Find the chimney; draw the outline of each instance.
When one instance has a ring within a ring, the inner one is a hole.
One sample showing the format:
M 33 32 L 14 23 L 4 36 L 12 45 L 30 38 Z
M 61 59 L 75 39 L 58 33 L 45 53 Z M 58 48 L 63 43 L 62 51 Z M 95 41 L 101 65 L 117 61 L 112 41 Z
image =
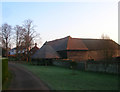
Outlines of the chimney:
M 35 43 L 35 47 L 37 47 L 37 43 Z

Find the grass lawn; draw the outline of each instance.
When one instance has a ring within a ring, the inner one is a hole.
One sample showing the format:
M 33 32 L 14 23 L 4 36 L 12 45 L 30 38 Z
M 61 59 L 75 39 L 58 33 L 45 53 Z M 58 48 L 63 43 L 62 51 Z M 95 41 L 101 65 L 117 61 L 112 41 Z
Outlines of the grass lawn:
M 24 64 L 22 64 L 22 66 L 33 72 L 36 76 L 40 77 L 40 79 L 44 81 L 47 85 L 48 84 L 51 89 L 56 90 L 118 90 L 118 76 L 116 75 L 106 74 L 90 72 L 78 71 L 74 71 L 75 74 L 73 76 L 73 70 L 72 70 L 65 68 L 53 66 L 39 66 Z

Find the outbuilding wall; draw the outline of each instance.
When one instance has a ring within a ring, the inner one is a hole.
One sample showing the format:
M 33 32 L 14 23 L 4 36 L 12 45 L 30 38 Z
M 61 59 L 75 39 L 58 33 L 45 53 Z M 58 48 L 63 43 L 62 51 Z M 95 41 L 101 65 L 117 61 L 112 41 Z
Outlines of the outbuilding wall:
M 104 52 L 101 51 L 101 50 L 98 50 L 94 51 L 67 51 L 67 59 L 70 59 L 76 61 L 86 61 L 90 59 L 94 60 L 95 61 L 99 61 L 104 59 L 104 54 L 105 56 Z M 120 56 L 120 50 L 116 50 L 113 56 L 114 57 Z
M 88 59 L 92 59 L 96 61 L 101 60 L 104 58 L 103 55 L 100 50 L 96 50 L 98 51 L 88 51 Z
M 75 61 L 83 61 L 88 60 L 88 51 L 67 51 L 67 58 Z

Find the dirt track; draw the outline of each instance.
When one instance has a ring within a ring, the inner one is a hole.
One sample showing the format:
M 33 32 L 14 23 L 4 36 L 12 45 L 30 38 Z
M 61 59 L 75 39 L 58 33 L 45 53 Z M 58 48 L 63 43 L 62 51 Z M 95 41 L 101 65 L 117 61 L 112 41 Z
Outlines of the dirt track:
M 47 92 L 50 92 L 48 90 L 50 89 L 37 77 L 29 71 L 26 69 L 18 65 L 13 63 L 9 63 L 8 66 L 9 66 L 9 70 L 13 73 L 13 76 L 10 87 L 9 86 L 9 90 L 47 90 Z

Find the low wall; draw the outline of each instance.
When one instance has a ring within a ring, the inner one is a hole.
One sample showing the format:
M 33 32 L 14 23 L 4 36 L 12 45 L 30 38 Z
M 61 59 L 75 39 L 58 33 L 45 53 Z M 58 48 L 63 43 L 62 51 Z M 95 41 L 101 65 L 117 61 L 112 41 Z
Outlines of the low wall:
M 109 65 L 102 64 L 98 63 L 100 64 L 87 64 L 86 70 L 88 71 L 101 72 L 114 73 L 118 73 L 119 71 L 119 66 L 120 68 L 119 64 L 107 64 Z
M 87 71 L 100 72 L 114 73 L 115 74 L 120 72 L 119 68 L 120 66 L 119 64 L 113 61 L 106 65 L 104 62 L 100 61 L 87 62 L 83 61 L 84 62 L 76 62 L 75 67 L 74 65 L 74 69 Z M 67 68 L 71 68 L 72 64 L 70 63 L 73 61 L 69 60 L 61 59 L 55 60 L 56 59 L 52 60 L 43 60 L 39 61 L 41 60 L 36 60 L 32 61 L 32 64 L 37 65 L 47 65 L 45 64 L 49 65 L 53 65 Z
M 104 72 L 111 73 L 115 74 L 120 73 L 120 68 L 119 70 L 120 65 L 117 63 L 113 63 L 115 62 L 110 63 L 107 65 L 106 65 L 100 61 L 98 62 L 95 61 L 94 63 L 80 62 L 75 62 L 77 63 L 75 67 L 75 69 L 88 71 L 99 72 Z M 52 61 L 53 65 L 64 67 L 69 68 L 71 67 L 71 62 L 70 64 L 71 60 L 54 60 Z
M 53 60 L 52 63 L 54 65 L 64 67 L 70 68 L 70 62 L 69 64 L 70 60 Z
M 64 67 L 69 68 L 71 67 L 71 63 L 69 63 L 73 61 L 70 60 L 54 60 L 52 61 L 53 65 Z M 75 62 L 77 63 L 75 67 L 75 69 L 84 70 L 85 70 L 85 63 L 83 62 Z
M 32 61 L 31 61 L 33 65 L 52 65 L 52 60 L 50 59 L 32 59 Z

